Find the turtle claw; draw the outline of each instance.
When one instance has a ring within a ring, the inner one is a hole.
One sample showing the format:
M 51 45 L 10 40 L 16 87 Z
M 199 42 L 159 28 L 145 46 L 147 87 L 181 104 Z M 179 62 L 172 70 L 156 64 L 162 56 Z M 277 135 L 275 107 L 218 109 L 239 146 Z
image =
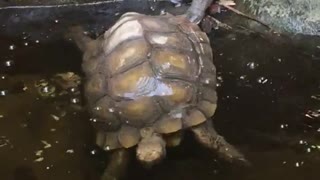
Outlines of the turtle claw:
M 218 135 L 214 143 L 215 143 L 216 149 L 221 157 L 229 162 L 239 164 L 246 166 L 250 166 L 251 164 L 245 157 L 242 153 L 238 151 L 235 147 L 228 143 L 222 136 Z

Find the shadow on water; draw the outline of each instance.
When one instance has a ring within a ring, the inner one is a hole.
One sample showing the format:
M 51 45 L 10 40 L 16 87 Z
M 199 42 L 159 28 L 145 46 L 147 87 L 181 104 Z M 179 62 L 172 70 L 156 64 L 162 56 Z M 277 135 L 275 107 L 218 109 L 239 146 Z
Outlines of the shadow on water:
M 252 167 L 248 168 L 227 164 L 197 144 L 190 134 L 186 134 L 182 145 L 168 151 L 168 158 L 161 164 L 150 170 L 143 169 L 134 159 L 131 164 L 126 179 L 182 179 L 187 180 L 200 179 L 207 180 L 216 179 L 261 180 L 268 179 L 315 180 L 319 178 L 317 170 L 320 165 L 320 51 L 316 44 L 308 49 L 295 46 L 291 43 L 268 40 L 255 34 L 249 35 L 229 32 L 217 31 L 210 34 L 215 56 L 214 62 L 217 66 L 219 86 L 218 90 L 219 96 L 218 109 L 213 119 L 218 130 L 231 142 L 241 149 L 252 163 Z M 82 110 L 81 85 L 79 90 L 62 90 L 52 79 L 56 73 L 74 72 L 82 77 L 80 66 L 81 54 L 70 42 L 59 40 L 47 42 L 26 39 L 20 38 L 16 39 L 5 37 L 0 38 L 0 161 L 0 179 L 21 180 L 67 179 L 88 180 L 97 179 L 109 157 L 94 146 L 93 132 L 87 113 Z

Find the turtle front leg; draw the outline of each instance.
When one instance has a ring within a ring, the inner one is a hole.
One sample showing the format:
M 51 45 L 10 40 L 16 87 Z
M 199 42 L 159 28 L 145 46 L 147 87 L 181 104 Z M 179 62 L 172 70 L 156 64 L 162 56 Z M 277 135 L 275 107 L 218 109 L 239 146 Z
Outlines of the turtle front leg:
M 112 153 L 110 162 L 104 172 L 101 178 L 101 180 L 117 180 L 121 179 L 126 172 L 130 157 L 129 156 L 129 152 L 125 149 L 119 149 Z
M 85 34 L 85 30 L 80 26 L 71 26 L 73 27 L 69 27 L 67 33 L 66 31 L 65 35 L 64 35 L 66 39 L 70 39 L 74 41 L 78 48 L 83 52 L 85 51 L 93 45 L 90 44 L 93 44 L 94 40 L 90 38 L 90 37 Z M 94 47 L 90 48 L 93 49 L 94 49 Z
M 238 151 L 235 147 L 230 144 L 221 136 L 217 133 L 211 121 L 208 120 L 208 121 L 191 129 L 195 135 L 196 139 L 203 145 L 208 148 L 214 150 L 218 152 L 218 155 L 230 162 L 238 161 L 242 162 L 246 164 L 250 164 L 249 163 L 245 158 L 243 154 Z

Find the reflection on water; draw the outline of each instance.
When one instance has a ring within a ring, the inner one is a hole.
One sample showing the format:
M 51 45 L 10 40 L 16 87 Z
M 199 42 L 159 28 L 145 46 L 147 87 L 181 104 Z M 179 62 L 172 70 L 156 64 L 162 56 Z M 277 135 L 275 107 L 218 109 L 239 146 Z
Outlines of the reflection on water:
M 312 52 L 286 44 L 272 43 L 258 36 L 217 32 L 210 34 L 218 73 L 219 88 L 219 104 L 214 120 L 218 130 L 231 142 L 240 148 L 252 163 L 253 167 L 247 168 L 227 164 L 197 144 L 189 133 L 187 133 L 181 146 L 169 150 L 167 160 L 150 170 L 144 169 L 136 160 L 132 161 L 127 175 L 127 179 L 203 179 L 234 179 L 257 180 L 272 179 L 311 180 L 319 178 L 317 171 L 320 164 L 320 75 L 319 49 L 315 46 Z M 109 157 L 94 145 L 93 130 L 90 124 L 88 115 L 83 109 L 82 87 L 75 83 L 71 85 L 54 75 L 58 73 L 73 72 L 77 75 L 82 76 L 80 68 L 81 54 L 73 45 L 63 41 L 47 43 L 25 39 L 10 39 L 2 37 L 0 41 L 0 179 L 28 180 L 59 179 L 71 179 L 86 180 L 97 179 Z

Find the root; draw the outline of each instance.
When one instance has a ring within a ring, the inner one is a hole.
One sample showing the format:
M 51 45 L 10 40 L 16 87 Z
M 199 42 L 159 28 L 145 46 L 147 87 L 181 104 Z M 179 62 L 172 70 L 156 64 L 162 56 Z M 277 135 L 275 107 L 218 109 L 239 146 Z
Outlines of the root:
M 220 13 L 220 9 L 219 7 L 223 7 L 229 10 L 238 15 L 243 17 L 254 21 L 262 25 L 267 28 L 270 32 L 276 33 L 269 25 L 255 18 L 243 13 L 240 11 L 232 7 L 230 7 L 236 5 L 236 3 L 232 0 L 218 0 L 215 5 L 214 3 L 212 6 L 219 6 L 217 9 L 217 7 L 213 7 L 213 11 L 210 13 L 214 13 L 212 14 L 207 16 L 206 19 L 210 21 L 212 27 L 214 23 L 215 25 L 214 27 L 218 28 L 220 27 L 227 30 L 231 30 L 232 29 L 231 26 L 227 25 L 228 24 L 223 23 L 216 19 L 211 16 L 216 13 Z

